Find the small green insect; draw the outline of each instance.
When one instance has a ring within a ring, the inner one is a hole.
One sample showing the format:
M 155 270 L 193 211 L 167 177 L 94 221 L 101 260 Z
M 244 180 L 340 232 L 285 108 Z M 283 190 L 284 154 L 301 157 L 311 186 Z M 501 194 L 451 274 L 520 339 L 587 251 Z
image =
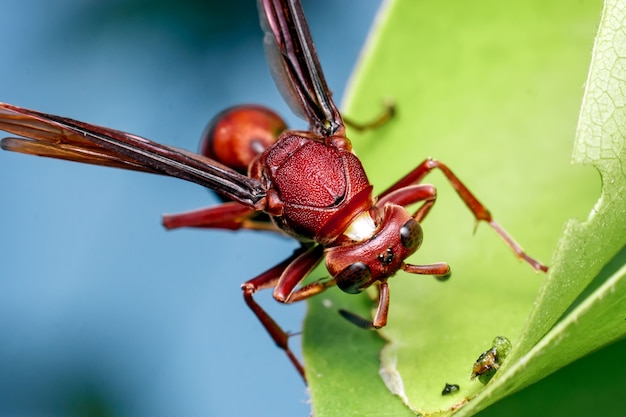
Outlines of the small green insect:
M 478 377 L 479 381 L 485 385 L 495 374 L 498 369 L 512 349 L 512 344 L 508 339 L 502 336 L 497 336 L 493 341 L 491 348 L 481 354 L 473 365 L 472 372 L 470 379 L 473 380 Z

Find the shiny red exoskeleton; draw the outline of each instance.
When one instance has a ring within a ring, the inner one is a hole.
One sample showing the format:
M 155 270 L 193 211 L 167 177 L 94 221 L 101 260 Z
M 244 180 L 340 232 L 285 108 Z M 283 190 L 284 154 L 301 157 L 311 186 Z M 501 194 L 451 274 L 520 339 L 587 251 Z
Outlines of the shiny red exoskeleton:
M 255 291 L 272 288 L 274 299 L 284 303 L 300 301 L 336 285 L 345 292 L 358 293 L 374 284 L 378 290 L 378 310 L 371 321 L 342 310 L 341 314 L 363 328 L 380 328 L 386 324 L 389 301 L 388 279 L 401 270 L 415 274 L 433 275 L 444 280 L 451 273 L 448 264 L 413 265 L 404 261 L 422 244 L 421 222 L 435 203 L 436 191 L 432 185 L 420 183 L 433 168 L 442 171 L 476 219 L 488 222 L 518 256 L 537 270 L 547 271 L 546 267 L 529 256 L 492 218 L 490 213 L 443 162 L 427 159 L 377 197 L 346 135 L 344 123 L 326 85 L 301 7 L 298 0 L 260 0 L 259 6 L 267 53 L 277 83 L 293 111 L 310 123 L 307 131 L 288 131 L 279 116 L 260 106 L 245 106 L 228 109 L 212 122 L 205 133 L 200 155 L 156 143 L 134 135 L 61 117 L 0 103 L 0 128 L 24 138 L 4 138 L 2 149 L 30 154 L 167 175 L 198 183 L 216 191 L 227 201 L 223 204 L 186 213 L 163 216 L 166 228 L 189 227 L 266 230 L 289 234 L 303 243 L 301 247 L 283 262 L 242 285 L 244 299 L 276 343 L 287 355 L 303 378 L 306 372 L 287 344 L 289 336 L 253 299 Z M 331 278 L 301 286 L 302 281 L 324 259 Z M 415 212 L 408 212 L 406 206 L 419 204 Z

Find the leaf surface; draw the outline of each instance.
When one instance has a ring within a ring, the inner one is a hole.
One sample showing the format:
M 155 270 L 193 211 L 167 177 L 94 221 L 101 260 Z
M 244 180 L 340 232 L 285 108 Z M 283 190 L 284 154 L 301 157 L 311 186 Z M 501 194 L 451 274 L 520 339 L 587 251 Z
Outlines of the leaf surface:
M 623 269 L 626 238 L 625 180 L 622 99 L 623 20 L 619 3 L 607 2 L 589 73 L 602 1 L 517 0 L 503 3 L 492 0 L 440 2 L 397 0 L 386 4 L 370 37 L 343 109 L 348 118 L 362 120 L 376 117 L 386 99 L 396 102 L 397 116 L 380 129 L 360 134 L 349 132 L 355 149 L 378 193 L 430 156 L 447 164 L 530 254 L 552 266 L 548 275 L 538 274 L 516 259 L 489 226 L 481 223 L 473 234 L 473 217 L 441 174 L 435 171 L 425 179 L 438 188 L 438 201 L 424 223 L 424 246 L 409 261 L 417 265 L 445 261 L 452 265 L 452 278 L 445 283 L 400 272 L 390 280 L 391 302 L 388 325 L 378 334 L 355 328 L 336 314 L 339 307 L 364 315 L 373 307 L 369 297 L 342 294 L 336 288 L 312 299 L 304 333 L 304 351 L 315 416 L 448 414 L 462 406 L 460 414 L 472 414 L 510 393 L 520 389 L 589 352 L 624 335 Z M 511 339 L 514 350 L 488 386 L 469 379 L 473 363 L 497 335 Z M 460 384 L 460 391 L 451 395 L 440 395 L 446 383 Z M 390 395 L 378 373 L 382 370 L 399 396 Z M 595 165 L 601 173 L 604 187 L 594 167 L 571 164 L 573 139 L 575 162 Z M 592 280 L 595 284 L 580 295 Z

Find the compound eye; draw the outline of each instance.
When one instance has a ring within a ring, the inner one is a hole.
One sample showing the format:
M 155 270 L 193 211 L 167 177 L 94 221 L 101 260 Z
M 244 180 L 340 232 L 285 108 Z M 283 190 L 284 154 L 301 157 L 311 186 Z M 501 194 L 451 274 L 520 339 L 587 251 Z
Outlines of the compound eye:
M 365 287 L 365 286 L 369 281 L 371 277 L 371 272 L 368 266 L 361 262 L 356 262 L 345 268 L 345 269 L 335 276 L 335 280 L 339 288 L 346 293 L 355 294 L 360 293 Z
M 419 223 L 414 219 L 410 219 L 401 227 L 400 232 L 400 236 L 402 245 L 407 249 L 413 251 L 417 250 L 420 246 L 422 242 L 423 238 L 423 232 L 421 227 Z

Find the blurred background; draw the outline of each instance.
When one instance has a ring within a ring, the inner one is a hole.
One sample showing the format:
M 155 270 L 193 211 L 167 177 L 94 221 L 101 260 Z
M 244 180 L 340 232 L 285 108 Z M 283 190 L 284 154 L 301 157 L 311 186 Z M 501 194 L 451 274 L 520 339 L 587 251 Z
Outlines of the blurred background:
M 296 246 L 295 241 L 270 234 L 188 230 L 167 232 L 160 226 L 160 215 L 217 203 L 215 195 L 196 185 L 169 178 L 6 153 L 0 153 L 0 416 L 130 416 L 309 415 L 308 395 L 300 378 L 243 303 L 239 284 L 286 258 Z M 224 107 L 244 103 L 262 103 L 280 112 L 292 127 L 303 128 L 306 124 L 293 116 L 276 91 L 265 61 L 255 1 L 131 0 L 3 0 L 0 10 L 0 101 L 127 131 L 167 144 L 194 150 L 207 121 Z M 350 1 L 303 1 L 327 80 L 339 102 L 380 3 L 374 0 Z M 287 330 L 299 331 L 306 305 L 281 306 L 264 293 L 259 299 Z

